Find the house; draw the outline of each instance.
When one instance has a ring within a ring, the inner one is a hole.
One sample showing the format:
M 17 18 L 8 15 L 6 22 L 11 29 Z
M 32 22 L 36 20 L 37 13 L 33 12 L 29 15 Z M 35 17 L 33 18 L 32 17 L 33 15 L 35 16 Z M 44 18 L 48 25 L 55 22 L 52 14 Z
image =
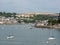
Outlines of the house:
M 27 18 L 31 17 L 35 17 L 34 16 L 33 14 L 17 14 L 16 17 L 25 18 L 29 17 Z
M 37 27 L 43 26 L 47 26 L 48 24 L 48 20 L 42 20 L 44 21 L 39 21 L 34 25 Z

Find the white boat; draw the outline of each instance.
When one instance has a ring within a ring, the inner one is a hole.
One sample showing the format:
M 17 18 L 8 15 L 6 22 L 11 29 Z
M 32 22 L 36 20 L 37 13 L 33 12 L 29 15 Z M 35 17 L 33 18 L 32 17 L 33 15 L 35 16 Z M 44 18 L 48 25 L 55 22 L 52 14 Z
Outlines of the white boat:
M 48 40 L 55 40 L 56 39 L 53 35 L 53 28 L 50 32 L 50 38 L 49 36 Z
M 55 40 L 57 38 L 51 37 L 49 37 L 48 40 Z
M 11 39 L 15 37 L 13 35 L 9 35 L 7 38 L 7 39 Z

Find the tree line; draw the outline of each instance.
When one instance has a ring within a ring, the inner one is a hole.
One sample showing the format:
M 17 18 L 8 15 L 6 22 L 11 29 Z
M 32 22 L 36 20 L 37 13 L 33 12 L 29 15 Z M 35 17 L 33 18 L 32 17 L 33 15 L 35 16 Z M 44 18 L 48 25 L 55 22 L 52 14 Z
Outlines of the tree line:
M 54 20 L 54 17 L 52 16 L 46 16 L 40 15 L 40 14 L 30 18 L 30 19 L 34 19 L 32 20 L 25 20 L 25 19 L 22 21 L 27 22 L 35 22 L 35 20 L 48 20 L 48 23 L 51 24 L 52 22 L 52 25 L 60 23 L 60 14 L 59 12 L 58 20 Z M 9 17 L 14 17 L 15 18 L 16 17 L 16 13 L 12 13 L 8 12 L 9 13 L 5 12 L 0 12 L 0 16 Z M 20 23 L 20 20 L 19 21 Z
M 9 13 L 5 12 L 0 12 L 0 16 L 9 17 L 15 17 L 16 13 L 12 13 L 8 12 Z

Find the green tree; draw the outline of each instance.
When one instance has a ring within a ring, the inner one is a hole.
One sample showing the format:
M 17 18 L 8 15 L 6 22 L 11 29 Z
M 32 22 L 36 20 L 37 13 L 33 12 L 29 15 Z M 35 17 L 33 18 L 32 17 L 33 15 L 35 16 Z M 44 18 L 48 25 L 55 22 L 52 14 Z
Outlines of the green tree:
M 0 12 L 0 16 L 2 16 L 2 12 Z
M 57 24 L 58 23 L 57 20 L 53 19 L 49 19 L 48 22 L 48 24 L 53 25 Z
M 58 18 L 58 23 L 60 23 L 60 12 Z

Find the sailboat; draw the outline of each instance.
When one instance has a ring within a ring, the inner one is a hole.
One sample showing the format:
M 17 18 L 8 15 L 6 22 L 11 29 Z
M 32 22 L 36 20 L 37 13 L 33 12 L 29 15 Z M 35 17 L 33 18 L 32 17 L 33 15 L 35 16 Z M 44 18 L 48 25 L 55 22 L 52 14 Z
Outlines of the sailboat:
M 47 39 L 50 40 L 54 40 L 57 39 L 52 36 L 51 36 Z
M 8 34 L 7 39 L 13 39 L 15 37 L 13 35 L 9 35 Z
M 7 39 L 13 39 L 14 38 L 13 31 L 14 30 L 10 31 L 13 33 L 10 33 L 7 37 Z
M 51 36 L 47 39 L 50 40 L 55 40 L 56 39 L 53 35 L 53 30 L 51 30 L 50 35 Z

